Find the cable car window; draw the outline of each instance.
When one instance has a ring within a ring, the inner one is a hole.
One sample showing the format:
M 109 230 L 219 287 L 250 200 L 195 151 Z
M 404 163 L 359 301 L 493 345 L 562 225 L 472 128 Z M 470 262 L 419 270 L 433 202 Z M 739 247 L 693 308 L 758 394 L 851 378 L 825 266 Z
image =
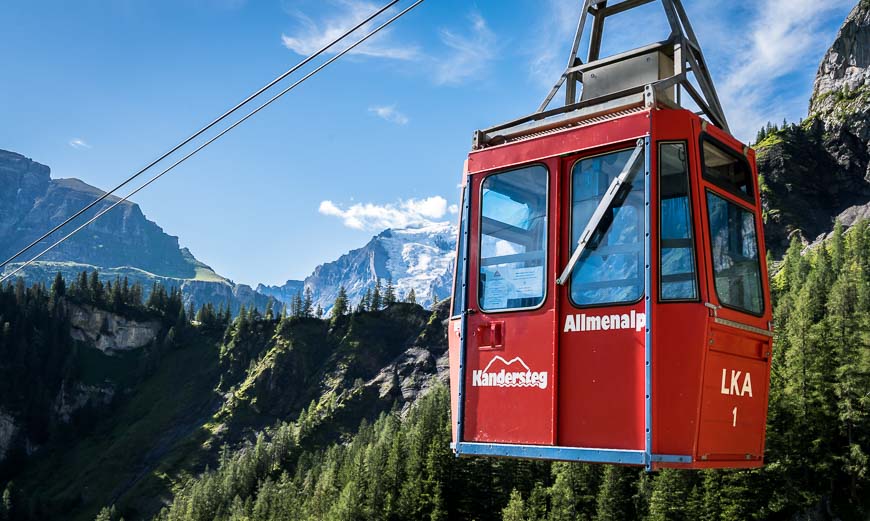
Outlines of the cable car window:
M 463 303 L 462 301 L 463 293 L 461 292 L 462 284 L 465 278 L 465 263 L 464 259 L 466 255 L 465 243 L 464 238 L 467 227 L 466 215 L 464 210 L 466 202 L 466 188 L 463 186 L 460 207 L 460 223 L 457 254 L 455 261 L 455 277 L 453 295 L 453 299 L 451 316 L 458 316 L 462 311 Z
M 660 300 L 694 300 L 698 298 L 696 265 L 690 199 L 686 143 L 661 143 L 659 149 L 660 241 Z
M 726 151 L 726 149 L 715 144 L 708 139 L 702 139 L 704 176 L 712 182 L 753 204 L 755 203 L 751 170 L 747 161 L 742 156 L 738 156 L 733 152 Z
M 643 270 L 644 190 L 643 161 L 634 166 L 628 186 L 624 186 L 611 205 L 588 244 L 572 273 L 570 295 L 574 305 L 585 306 L 634 302 L 642 297 L 644 285 Z M 631 157 L 633 150 L 629 149 L 613 153 L 584 159 L 576 163 L 572 172 L 572 244 L 576 244 L 585 227 L 614 178 L 618 176 Z
M 752 212 L 708 190 L 707 197 L 713 266 L 716 291 L 721 305 L 758 315 L 763 312 L 763 299 L 755 217 Z
M 544 299 L 546 248 L 548 173 L 545 167 L 538 165 L 488 176 L 482 183 L 479 290 L 479 303 L 482 310 L 489 311 L 533 308 L 542 304 Z

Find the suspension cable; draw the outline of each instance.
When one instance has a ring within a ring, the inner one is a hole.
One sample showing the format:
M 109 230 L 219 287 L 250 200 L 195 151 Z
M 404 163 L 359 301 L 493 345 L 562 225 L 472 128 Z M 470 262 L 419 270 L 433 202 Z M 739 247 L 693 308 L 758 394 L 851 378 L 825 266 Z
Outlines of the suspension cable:
M 241 118 L 173 164 L 106 208 L 102 210 L 87 221 L 9 273 L 0 278 L 0 285 L 56 247 L 134 195 L 224 135 L 296 87 L 388 26 L 422 3 L 425 0 L 418 0 L 382 24 L 368 33 L 350 46 L 325 62 L 309 73 L 277 94 L 261 105 Z
M 238 110 L 287 77 L 366 24 L 400 1 L 401 0 L 391 0 L 385 5 L 329 43 L 318 50 L 255 92 L 211 122 L 126 179 L 111 190 L 104 193 L 95 200 L 87 205 L 7 259 L 0 264 L 1 269 L 68 224 L 147 171 Z

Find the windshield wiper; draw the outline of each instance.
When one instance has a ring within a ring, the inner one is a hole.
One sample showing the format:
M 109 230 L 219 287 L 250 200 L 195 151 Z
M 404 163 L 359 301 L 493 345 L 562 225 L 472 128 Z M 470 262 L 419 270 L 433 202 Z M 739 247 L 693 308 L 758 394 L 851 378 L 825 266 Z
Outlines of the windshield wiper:
M 580 236 L 577 246 L 562 273 L 556 281 L 560 286 L 565 284 L 588 243 L 606 213 L 610 208 L 613 202 L 623 186 L 630 185 L 634 172 L 635 165 L 641 157 L 644 149 L 644 139 L 638 139 L 636 147 L 620 173 L 612 182 L 596 208 L 589 222 Z

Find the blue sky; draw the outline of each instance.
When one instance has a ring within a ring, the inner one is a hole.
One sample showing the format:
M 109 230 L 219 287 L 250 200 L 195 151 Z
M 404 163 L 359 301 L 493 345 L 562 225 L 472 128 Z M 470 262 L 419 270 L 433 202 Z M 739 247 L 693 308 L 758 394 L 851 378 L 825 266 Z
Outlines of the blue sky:
M 457 184 L 473 130 L 533 112 L 565 64 L 581 0 L 428 0 L 383 35 L 334 64 L 134 198 L 148 216 L 223 275 L 243 283 L 277 283 L 307 275 L 317 265 L 361 245 L 382 228 L 456 219 L 451 211 L 458 198 Z M 307 53 L 378 6 L 363 0 L 12 0 L 5 2 L 0 22 L 0 148 L 16 151 L 52 167 L 54 177 L 77 177 L 102 188 L 110 187 L 291 66 Z M 764 121 L 797 120 L 805 115 L 816 67 L 855 0 L 818 3 L 814 0 L 683 0 L 705 52 L 733 131 L 747 141 Z M 665 22 L 657 3 L 640 12 L 614 19 L 604 51 L 624 50 L 666 36 Z

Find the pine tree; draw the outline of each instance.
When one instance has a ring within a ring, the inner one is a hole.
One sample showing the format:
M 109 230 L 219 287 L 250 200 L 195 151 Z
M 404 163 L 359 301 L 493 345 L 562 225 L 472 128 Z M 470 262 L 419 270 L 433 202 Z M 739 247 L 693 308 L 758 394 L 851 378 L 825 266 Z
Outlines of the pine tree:
M 322 319 L 324 315 L 324 311 L 321 305 L 318 303 L 315 309 L 315 317 L 319 319 Z
M 436 290 L 434 286 L 432 286 L 430 292 L 430 303 L 431 301 L 430 307 L 433 308 L 439 303 L 439 298 Z
M 265 311 L 265 319 L 270 322 L 275 319 L 274 318 L 273 305 L 273 298 L 270 297 L 267 302 L 266 308 Z
M 673 469 L 663 469 L 653 482 L 653 488 L 649 508 L 649 521 L 664 521 L 684 519 L 691 519 L 687 514 L 686 510 L 688 498 L 688 492 L 687 483 L 683 476 L 689 476 Z
M 389 277 L 384 291 L 384 295 L 383 299 L 385 307 L 388 307 L 395 303 L 396 303 L 396 293 L 394 285 L 391 277 Z
M 376 311 L 380 310 L 383 304 L 382 296 L 381 291 L 381 283 L 380 278 L 378 278 L 371 294 L 371 298 L 369 306 L 369 311 Z
M 306 286 L 304 292 L 304 298 L 301 305 L 301 315 L 304 317 L 311 317 L 313 314 L 313 294 L 310 286 Z
M 57 272 L 53 282 L 51 286 L 51 297 L 52 301 L 55 301 L 62 297 L 66 295 L 66 284 L 64 279 L 60 272 Z
M 602 483 L 598 493 L 596 518 L 600 521 L 618 521 L 636 518 L 634 507 L 631 499 L 635 492 L 635 484 L 637 477 L 637 471 L 630 467 L 622 467 L 610 465 L 605 468 Z
M 302 316 L 303 304 L 302 296 L 301 295 L 301 291 L 299 291 L 291 298 L 290 309 L 290 316 L 297 318 Z
M 332 319 L 334 323 L 339 316 L 340 317 L 346 314 L 348 310 L 348 299 L 346 290 L 343 284 L 339 288 L 337 296 L 333 304 L 331 312 Z
M 509 501 L 506 507 L 502 511 L 502 521 L 526 521 L 525 512 L 525 505 L 522 496 L 518 490 L 515 487 L 511 492 Z
M 411 304 L 417 304 L 415 291 L 412 287 L 405 299 L 405 302 Z

